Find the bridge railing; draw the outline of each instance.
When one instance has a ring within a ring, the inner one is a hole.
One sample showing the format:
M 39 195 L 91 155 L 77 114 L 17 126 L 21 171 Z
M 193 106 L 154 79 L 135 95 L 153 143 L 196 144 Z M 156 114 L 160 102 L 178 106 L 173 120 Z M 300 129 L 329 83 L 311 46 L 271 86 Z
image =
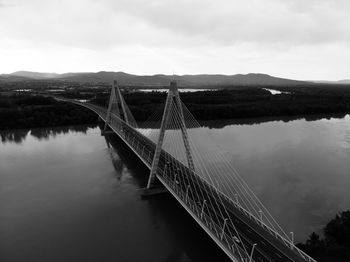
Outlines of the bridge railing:
M 191 211 L 195 215 L 197 220 L 201 221 L 205 226 L 216 238 L 221 244 L 225 245 L 227 250 L 228 250 L 234 255 L 239 255 L 243 261 L 250 258 L 246 254 L 245 250 L 240 246 L 238 244 L 236 240 L 230 236 L 223 230 L 223 226 L 214 221 L 205 211 L 203 213 L 202 207 L 189 197 L 187 193 L 183 188 L 178 186 L 174 181 L 174 177 L 172 177 L 169 173 L 164 170 L 160 168 L 157 172 L 160 172 L 159 176 L 167 185 L 177 196 Z
M 305 260 L 309 262 L 317 262 L 317 261 L 301 250 L 297 247 L 296 247 L 294 243 L 284 237 L 279 233 L 266 224 L 264 221 L 254 215 L 243 207 L 238 203 L 230 198 L 228 196 L 221 192 L 222 196 L 245 215 L 245 216 L 259 225 L 272 235 L 274 237 L 279 240 L 286 246 L 292 250 L 294 250 L 299 253 L 300 256 Z
M 273 229 L 269 226 L 264 223 L 264 221 L 254 215 L 239 204 L 238 202 L 234 201 L 223 193 L 221 195 L 237 209 L 241 211 L 248 219 L 252 220 L 257 224 L 264 228 L 267 231 L 274 237 L 280 240 L 285 245 L 291 249 L 294 249 L 308 261 L 311 262 L 316 262 L 316 260 L 315 260 L 299 249 L 288 239 L 287 239 L 280 235 L 277 231 Z
M 235 248 L 243 252 L 245 251 L 235 243 L 238 241 L 233 237 L 229 236 L 225 231 L 222 231 L 222 225 L 217 224 L 211 217 L 201 210 L 201 206 L 191 199 L 186 197 L 186 193 L 183 188 L 174 183 L 174 177 L 168 175 L 164 170 L 160 169 L 159 171 L 161 176 L 173 190 L 191 209 L 202 222 L 222 241 L 224 241 L 228 249 L 235 255 Z M 266 230 L 273 236 L 277 238 L 285 244 L 289 248 L 298 252 L 301 257 L 306 261 L 311 262 L 318 262 L 298 248 L 290 241 L 286 239 L 279 234 L 274 230 L 268 226 L 262 221 L 245 209 L 240 205 L 225 195 L 224 196 L 226 199 L 243 213 L 248 217 L 246 218 L 252 219 L 258 224 Z

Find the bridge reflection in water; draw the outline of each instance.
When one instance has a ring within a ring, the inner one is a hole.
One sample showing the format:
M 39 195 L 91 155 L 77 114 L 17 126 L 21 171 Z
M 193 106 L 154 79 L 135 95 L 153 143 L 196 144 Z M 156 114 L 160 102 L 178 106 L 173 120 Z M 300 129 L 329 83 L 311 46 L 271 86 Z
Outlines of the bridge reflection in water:
M 233 261 L 316 261 L 295 246 L 292 239 L 282 229 L 230 164 L 226 162 L 227 170 L 210 168 L 202 162 L 201 153 L 191 137 L 189 130 L 200 126 L 182 102 L 178 92 L 176 82 L 171 82 L 168 95 L 163 113 L 155 115 L 143 128 L 139 128 L 124 99 L 116 82 L 113 82 L 108 109 L 88 102 L 83 102 L 62 98 L 57 99 L 73 103 L 87 108 L 95 112 L 105 123 L 104 134 L 116 133 L 144 164 L 151 171 L 144 194 L 158 193 L 160 183 L 167 191 L 171 193 L 182 206 L 228 256 Z M 228 169 L 231 173 L 231 180 L 223 175 Z M 154 124 L 159 122 L 159 126 Z M 155 129 L 156 125 L 159 129 Z

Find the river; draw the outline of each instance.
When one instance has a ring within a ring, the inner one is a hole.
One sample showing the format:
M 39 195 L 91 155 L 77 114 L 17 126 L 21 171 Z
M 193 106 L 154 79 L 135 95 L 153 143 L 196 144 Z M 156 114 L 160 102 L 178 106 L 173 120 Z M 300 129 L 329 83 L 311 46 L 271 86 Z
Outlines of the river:
M 147 181 L 148 171 L 117 137 L 105 140 L 98 127 L 71 127 L 24 130 L 16 130 L 1 133 L 0 152 L 0 260 L 5 262 L 16 261 L 194 261 L 227 261 L 226 257 L 177 202 L 169 194 L 142 200 L 139 190 Z M 333 118 L 310 121 L 303 119 L 288 121 L 264 119 L 241 121 L 221 121 L 204 128 L 210 130 L 214 142 L 229 154 L 229 158 L 241 175 L 287 232 L 293 231 L 297 241 L 304 241 L 312 231 L 321 232 L 321 228 L 339 211 L 350 209 L 350 115 L 340 118 Z

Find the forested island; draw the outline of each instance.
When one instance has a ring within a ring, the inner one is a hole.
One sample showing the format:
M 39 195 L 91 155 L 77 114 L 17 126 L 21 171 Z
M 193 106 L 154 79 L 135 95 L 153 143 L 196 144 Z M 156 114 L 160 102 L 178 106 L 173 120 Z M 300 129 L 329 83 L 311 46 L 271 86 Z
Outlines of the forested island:
M 284 117 L 294 118 L 318 116 L 334 114 L 340 114 L 344 115 L 350 112 L 350 85 L 323 85 L 314 85 L 284 86 L 280 87 L 258 86 L 254 87 L 248 86 L 212 86 L 213 90 L 193 92 L 181 92 L 181 98 L 183 102 L 198 121 L 203 122 L 208 120 L 239 119 L 266 117 L 280 119 Z M 31 92 L 16 93 L 9 95 L 0 95 L 0 129 L 24 128 L 78 124 L 91 124 L 96 123 L 97 117 L 94 113 L 75 105 L 56 101 L 52 98 L 40 96 L 34 87 L 29 85 L 32 89 Z M 125 86 L 122 90 L 124 98 L 135 118 L 139 122 L 146 121 L 156 110 L 161 110 L 165 102 L 166 92 L 155 91 L 149 92 L 142 92 Z M 110 87 L 106 86 L 96 87 L 73 84 L 68 88 L 63 89 L 58 93 L 51 92 L 52 94 L 75 99 L 83 99 L 107 107 Z M 280 94 L 272 95 L 268 88 L 281 91 Z M 46 90 L 44 85 L 40 85 L 41 92 Z M 28 83 L 24 86 L 28 88 Z M 20 87 L 16 83 L 16 88 Z
M 184 92 L 180 95 L 183 102 L 194 116 L 198 120 L 214 120 L 238 118 L 297 116 L 343 113 L 350 113 L 350 86 L 332 86 L 312 87 L 308 86 L 279 88 L 284 92 L 277 95 L 273 95 L 267 90 L 260 87 L 237 87 L 227 86 L 219 90 L 211 91 L 189 92 Z M 166 96 L 166 92 L 125 92 L 124 95 L 125 100 L 137 121 L 146 121 L 157 109 L 161 108 L 165 101 Z M 98 94 L 90 100 L 96 104 L 105 105 L 108 98 L 106 94 Z
M 190 92 L 181 94 L 182 101 L 187 107 L 197 120 L 212 120 L 238 118 L 244 118 L 274 116 L 290 116 L 333 113 L 339 113 L 350 112 L 350 88 L 346 92 L 338 91 L 327 92 L 321 93 L 296 91 L 277 95 L 273 95 L 268 91 L 262 88 L 244 87 L 246 88 L 227 89 L 215 91 L 205 91 L 192 93 Z M 146 120 L 150 113 L 158 107 L 164 102 L 164 97 L 154 94 L 146 93 L 141 93 L 136 95 L 130 94 L 126 95 L 125 99 L 131 110 L 139 120 Z

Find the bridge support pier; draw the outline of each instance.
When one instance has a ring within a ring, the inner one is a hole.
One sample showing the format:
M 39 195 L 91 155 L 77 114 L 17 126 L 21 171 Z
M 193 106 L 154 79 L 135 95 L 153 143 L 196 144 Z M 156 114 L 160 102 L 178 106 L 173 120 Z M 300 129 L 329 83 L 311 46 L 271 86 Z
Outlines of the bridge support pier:
M 115 132 L 113 130 L 109 129 L 105 130 L 101 130 L 101 136 L 103 136 L 115 134 Z
M 143 197 L 144 198 L 153 196 L 166 193 L 170 193 L 169 192 L 165 187 L 161 186 L 153 186 L 155 187 L 147 188 L 148 187 L 142 188 L 140 189 L 141 193 L 141 197 Z

